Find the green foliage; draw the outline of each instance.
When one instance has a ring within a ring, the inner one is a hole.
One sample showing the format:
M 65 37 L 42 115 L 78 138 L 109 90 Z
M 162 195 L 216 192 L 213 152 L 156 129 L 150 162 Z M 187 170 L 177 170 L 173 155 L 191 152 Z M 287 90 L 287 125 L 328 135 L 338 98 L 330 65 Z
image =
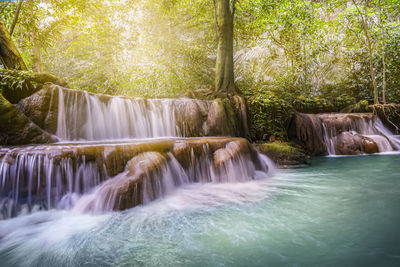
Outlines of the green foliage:
M 52 73 L 68 82 L 70 86 L 95 92 L 150 97 L 175 97 L 184 95 L 188 90 L 207 89 L 212 88 L 215 72 L 216 36 L 214 5 L 211 0 L 122 0 L 110 1 L 88 0 L 32 0 L 24 2 L 19 20 L 13 37 L 28 66 L 33 69 L 40 60 L 43 71 Z M 278 98 L 283 99 L 292 105 L 308 106 L 315 102 L 315 109 L 329 104 L 312 100 L 316 97 L 320 99 L 353 98 L 357 101 L 365 99 L 372 101 L 372 85 L 369 70 L 368 50 L 358 10 L 350 1 L 340 0 L 321 1 L 301 0 L 290 1 L 286 0 L 243 0 L 236 1 L 235 28 L 235 75 L 237 85 L 244 91 L 254 91 L 253 95 L 259 91 L 255 88 L 266 88 Z M 358 7 L 365 16 L 371 37 L 376 75 L 380 92 L 383 84 L 382 69 L 383 48 L 385 46 L 387 93 L 388 101 L 400 101 L 400 11 L 400 2 L 396 0 L 383 0 L 363 1 L 357 0 Z M 16 3 L 12 1 L 1 15 L 9 27 L 14 17 Z M 299 96 L 304 96 L 305 100 L 296 101 Z M 340 104 L 332 103 L 333 107 Z
M 344 95 L 339 97 L 328 98 L 316 97 L 312 97 L 287 93 L 283 94 L 279 90 L 276 94 L 272 90 L 264 89 L 263 90 L 253 91 L 244 91 L 247 96 L 247 100 L 249 123 L 249 130 L 250 138 L 254 141 L 267 141 L 272 136 L 281 140 L 287 140 L 286 131 L 294 110 L 305 113 L 314 113 L 337 112 L 341 111 L 344 108 L 356 102 L 355 98 Z
M 33 79 L 35 79 L 35 75 L 31 72 L 27 71 L 4 71 L 0 70 L 0 90 L 3 91 L 10 90 L 19 91 L 23 90 L 27 87 L 34 89 L 38 88 L 39 84 Z
M 281 138 L 286 139 L 285 133 L 287 124 L 292 115 L 293 109 L 286 101 L 277 97 L 271 92 L 260 92 L 247 99 L 249 123 L 249 132 L 252 140 L 267 140 L 271 135 L 280 136 Z
M 278 142 L 255 144 L 256 147 L 260 152 L 265 154 L 273 160 L 277 165 L 281 167 L 288 166 L 298 166 L 302 165 L 307 164 L 306 155 L 296 147 L 290 144 L 291 143 L 276 141 Z
M 301 152 L 295 147 L 291 145 L 287 142 L 273 142 L 271 143 L 263 143 L 259 146 L 263 153 L 268 154 L 274 153 L 278 153 L 281 155 L 280 156 L 289 158 L 290 157 L 301 157 L 305 155 Z

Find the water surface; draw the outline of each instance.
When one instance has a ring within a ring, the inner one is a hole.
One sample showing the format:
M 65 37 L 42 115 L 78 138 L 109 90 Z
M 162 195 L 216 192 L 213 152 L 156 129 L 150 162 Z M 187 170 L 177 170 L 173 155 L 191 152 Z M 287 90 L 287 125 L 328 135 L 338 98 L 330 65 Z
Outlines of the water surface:
M 372 155 L 371 156 L 322 158 L 314 159 L 310 168 L 279 171 L 274 177 L 245 183 L 191 185 L 177 190 L 171 195 L 147 205 L 123 212 L 98 215 L 80 214 L 69 211 L 43 211 L 7 220 L 0 221 L 0 266 L 204 266 L 400 266 L 400 155 Z

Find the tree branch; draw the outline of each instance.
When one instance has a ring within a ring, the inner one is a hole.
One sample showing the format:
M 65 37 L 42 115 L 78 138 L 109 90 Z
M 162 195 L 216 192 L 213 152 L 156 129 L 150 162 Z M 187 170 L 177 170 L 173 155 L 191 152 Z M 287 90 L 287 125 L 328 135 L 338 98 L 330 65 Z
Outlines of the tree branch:
M 0 11 L 0 14 L 2 14 L 5 9 L 9 4 L 11 2 L 6 2 L 3 6 Z
M 21 0 L 18 4 L 16 9 L 16 13 L 15 14 L 14 19 L 10 28 L 10 36 L 12 36 L 13 32 L 17 22 L 21 8 L 23 1 L 24 0 Z

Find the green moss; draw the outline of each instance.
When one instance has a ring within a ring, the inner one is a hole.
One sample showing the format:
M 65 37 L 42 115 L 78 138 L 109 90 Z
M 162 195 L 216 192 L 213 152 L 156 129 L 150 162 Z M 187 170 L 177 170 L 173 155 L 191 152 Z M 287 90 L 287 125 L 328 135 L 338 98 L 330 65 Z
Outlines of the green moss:
M 264 153 L 277 153 L 281 155 L 282 156 L 289 157 L 293 157 L 302 156 L 305 154 L 301 152 L 296 148 L 290 145 L 289 143 L 285 142 L 277 143 L 279 142 L 274 142 L 272 143 L 264 143 L 260 145 L 261 148 Z
M 53 76 L 49 74 L 41 73 L 36 73 L 28 71 L 4 70 L 0 70 L 0 89 L 4 97 L 10 102 L 14 104 L 18 103 L 22 99 L 40 90 L 45 83 L 48 82 L 56 84 L 63 86 L 66 86 L 66 83 Z
M 255 145 L 258 151 L 266 155 L 272 159 L 279 167 L 284 167 L 293 166 L 306 165 L 307 163 L 306 154 L 301 151 L 297 148 L 286 142 L 274 142 L 272 143 L 263 143 Z

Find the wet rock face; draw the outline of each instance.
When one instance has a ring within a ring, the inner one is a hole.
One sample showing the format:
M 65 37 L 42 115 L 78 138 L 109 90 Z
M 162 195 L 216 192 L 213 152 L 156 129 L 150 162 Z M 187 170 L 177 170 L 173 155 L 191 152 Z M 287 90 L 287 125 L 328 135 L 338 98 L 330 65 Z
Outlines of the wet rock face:
M 324 136 L 322 125 L 317 114 L 306 114 L 295 112 L 292 122 L 291 128 L 293 132 L 290 137 L 294 139 L 302 145 L 309 154 L 314 156 L 323 155 L 327 155 L 327 148 L 323 138 L 323 134 Z
M 232 106 L 227 102 L 221 99 L 217 98 L 212 103 L 209 109 L 207 119 L 204 124 L 204 131 L 206 136 L 240 136 L 240 130 L 239 132 L 240 125 L 237 124 L 241 121 L 236 120 L 237 116 Z
M 378 153 L 379 151 L 378 147 L 374 140 L 370 138 L 360 135 L 354 132 L 342 132 L 337 138 L 337 143 L 336 150 L 337 154 L 342 155 L 356 155 L 365 153 L 369 154 L 374 153 Z
M 122 210 L 142 204 L 146 201 L 155 199 L 161 195 L 168 189 L 165 180 L 172 172 L 174 185 L 182 183 L 182 177 L 178 179 L 174 174 L 174 170 L 168 165 L 175 161 L 179 164 L 174 167 L 183 172 L 203 163 L 210 164 L 205 162 L 209 157 L 214 159 L 209 168 L 214 168 L 214 172 L 219 174 L 226 171 L 228 163 L 241 158 L 250 156 L 252 151 L 248 143 L 245 139 L 238 139 L 232 140 L 226 139 L 205 141 L 200 147 L 198 142 L 179 142 L 174 145 L 171 151 L 164 153 L 150 151 L 139 154 L 128 161 L 125 173 L 117 176 L 109 181 L 100 189 L 102 194 L 106 196 L 108 202 L 111 195 L 114 199 L 113 210 Z M 202 153 L 194 152 L 202 147 Z M 190 179 L 185 173 L 184 179 Z M 208 152 L 206 148 L 210 148 Z M 207 146 L 202 145 L 207 144 Z
M 20 110 L 31 120 L 40 127 L 45 130 L 55 135 L 57 130 L 58 108 L 58 90 L 54 90 L 54 86 L 49 84 L 45 84 L 41 90 L 28 97 L 21 100 L 17 105 Z
M 41 90 L 19 102 L 18 106 L 24 113 L 28 117 L 40 127 L 49 132 L 55 134 L 58 128 L 63 129 L 59 133 L 65 140 L 89 140 L 133 138 L 168 136 L 183 136 L 187 137 L 204 136 L 243 136 L 246 131 L 246 119 L 241 117 L 246 116 L 244 103 L 238 104 L 236 108 L 227 100 L 217 99 L 213 101 L 208 101 L 192 99 L 173 99 L 159 100 L 115 97 L 98 94 L 86 94 L 82 91 L 72 90 L 46 83 Z M 117 121 L 122 115 L 124 116 L 123 120 Z M 110 125 L 114 125 L 113 129 L 107 129 Z M 63 115 L 58 115 L 61 109 Z M 63 99 L 61 108 L 60 99 Z M 96 133 L 92 128 L 98 129 Z M 113 136 L 118 134 L 124 136 Z
M 373 139 L 366 137 L 362 137 L 364 141 L 364 152 L 368 154 L 377 153 L 379 152 L 379 149 L 377 144 Z
M 217 166 L 221 166 L 227 162 L 232 160 L 240 156 L 241 155 L 245 155 L 249 153 L 250 153 L 249 145 L 245 142 L 241 141 L 232 141 L 228 143 L 227 143 L 224 148 L 217 149 L 214 153 L 214 164 Z
M 27 118 L 18 108 L 10 103 L 0 94 L 0 145 L 21 145 L 28 144 L 49 143 L 58 141 L 58 139 L 47 132 L 44 131 L 34 123 Z
M 208 109 L 209 107 L 208 102 L 204 101 L 195 101 L 188 99 L 184 99 L 179 105 L 179 111 L 177 115 L 178 121 L 182 122 L 181 128 L 184 136 L 204 136 L 203 122 L 207 116 Z
M 86 208 L 90 210 L 96 209 L 95 206 L 106 207 L 110 210 L 124 210 L 138 205 L 143 204 L 143 190 L 147 190 L 146 194 L 149 195 L 154 196 L 160 183 L 154 180 L 161 179 L 155 174 L 161 169 L 163 164 L 165 164 L 167 159 L 160 152 L 144 152 L 132 158 L 127 164 L 127 171 L 109 180 L 99 189 L 99 193 L 102 197 L 101 199 L 102 203 L 95 201 Z
M 134 141 L 126 143 L 94 144 L 55 144 L 14 148 L 0 147 L 0 162 L 2 170 L 0 174 L 0 200 L 10 196 L 19 197 L 18 203 L 27 204 L 31 206 L 40 203 L 46 203 L 46 208 L 57 206 L 66 194 L 91 195 L 80 210 L 90 212 L 99 212 L 107 210 L 124 210 L 150 201 L 159 197 L 181 185 L 196 182 L 205 183 L 210 182 L 247 181 L 252 179 L 254 170 L 268 170 L 263 167 L 261 160 L 245 138 L 193 138 L 147 141 Z M 94 195 L 88 194 L 96 187 Z M 10 170 L 18 170 L 17 176 Z
M 361 137 L 356 134 L 354 134 L 349 132 L 345 132 L 340 134 L 337 138 L 337 147 L 336 147 L 338 154 L 345 155 L 354 155 L 361 154 L 364 150 L 364 141 Z

